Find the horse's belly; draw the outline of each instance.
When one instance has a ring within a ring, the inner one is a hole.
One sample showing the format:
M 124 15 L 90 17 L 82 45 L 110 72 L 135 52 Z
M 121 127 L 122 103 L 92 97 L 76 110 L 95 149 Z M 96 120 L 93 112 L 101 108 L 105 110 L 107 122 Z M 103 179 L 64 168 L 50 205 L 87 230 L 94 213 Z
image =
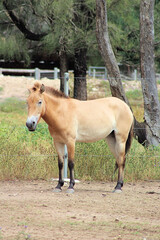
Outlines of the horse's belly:
M 106 111 L 100 111 L 99 113 L 92 115 L 94 114 L 87 116 L 87 114 L 79 119 L 78 123 L 77 134 L 77 138 L 76 136 L 77 141 L 84 142 L 94 142 L 105 138 L 114 130 L 115 126 L 115 120 L 113 116 L 108 114 Z
M 77 134 L 76 141 L 81 142 L 94 142 L 105 138 L 110 134 L 111 130 L 112 129 L 103 129 L 105 130 L 101 129 L 102 130 L 90 129 L 91 128 L 84 130 L 86 129 L 84 129 L 78 132 Z

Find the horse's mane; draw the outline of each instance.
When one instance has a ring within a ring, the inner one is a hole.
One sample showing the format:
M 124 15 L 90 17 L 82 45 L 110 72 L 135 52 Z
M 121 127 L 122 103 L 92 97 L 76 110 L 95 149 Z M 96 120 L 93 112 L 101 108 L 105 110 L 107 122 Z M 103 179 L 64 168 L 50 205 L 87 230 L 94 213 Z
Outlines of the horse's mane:
M 52 87 L 48 86 L 44 86 L 45 88 L 45 92 L 49 94 L 50 95 L 51 95 L 62 98 L 70 98 L 67 96 L 62 92 Z M 42 84 L 39 83 L 39 82 L 37 82 L 33 84 L 35 85 L 30 89 L 33 91 L 35 91 L 40 90 L 40 89 L 42 85 Z
M 68 98 L 68 96 L 67 96 L 62 92 L 53 88 L 54 87 L 45 86 L 45 90 L 48 94 L 53 95 L 57 97 L 66 98 Z

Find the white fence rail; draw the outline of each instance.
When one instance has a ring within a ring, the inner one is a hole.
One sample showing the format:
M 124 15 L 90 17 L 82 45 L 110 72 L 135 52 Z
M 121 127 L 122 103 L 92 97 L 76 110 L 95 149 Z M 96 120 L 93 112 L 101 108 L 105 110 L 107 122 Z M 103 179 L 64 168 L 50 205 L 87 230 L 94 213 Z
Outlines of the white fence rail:
M 39 80 L 42 78 L 46 77 L 49 79 L 60 79 L 60 71 L 59 69 L 55 67 L 53 70 L 46 70 L 37 68 L 33 69 L 18 69 L 0 68 L 0 75 L 5 74 L 19 76 L 23 76 L 23 75 L 31 77 L 33 77 L 37 80 Z M 107 75 L 107 71 L 105 67 L 101 67 L 91 66 L 88 68 L 88 72 L 87 72 L 89 77 L 97 78 L 107 80 L 108 76 Z M 140 80 L 140 77 L 136 69 L 135 68 L 130 77 L 129 77 L 125 75 L 121 74 L 122 79 L 127 80 Z M 159 80 L 160 80 L 160 74 L 158 73 L 156 73 L 156 79 Z M 71 71 L 70 69 L 69 73 L 73 73 L 72 69 Z
M 31 77 L 32 76 L 34 76 L 35 79 L 38 80 L 44 77 L 50 78 L 51 79 L 55 79 L 59 78 L 59 72 L 60 72 L 58 68 L 54 68 L 54 70 L 43 70 L 38 68 L 32 69 L 12 69 L 4 68 L 0 68 L 0 75 L 4 73 L 7 73 L 8 75 L 12 74 L 27 75 Z
M 88 70 L 88 75 L 94 78 L 101 78 L 107 80 L 107 71 L 106 67 L 102 67 L 90 66 Z

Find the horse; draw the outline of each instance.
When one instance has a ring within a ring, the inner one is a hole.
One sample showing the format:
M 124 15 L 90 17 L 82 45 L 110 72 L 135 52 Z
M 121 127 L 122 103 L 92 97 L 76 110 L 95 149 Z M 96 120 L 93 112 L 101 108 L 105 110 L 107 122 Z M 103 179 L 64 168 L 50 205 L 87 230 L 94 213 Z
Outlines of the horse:
M 58 156 L 59 178 L 58 183 L 54 191 L 59 192 L 61 191 L 64 184 L 63 173 L 64 147 L 66 143 L 68 151 L 68 165 L 70 176 L 70 183 L 67 192 L 72 193 L 74 192 L 75 179 L 74 178 L 74 166 L 75 144 L 77 142 L 94 142 L 101 139 L 105 139 L 116 160 L 116 170 L 118 167 L 118 180 L 113 192 L 122 192 L 125 165 L 126 155 L 131 145 L 133 134 L 133 115 L 128 105 L 123 101 L 115 97 L 109 97 L 92 100 L 82 101 L 68 97 L 60 91 L 35 81 L 34 86 L 29 89 L 30 94 L 27 99 L 28 109 L 28 115 L 26 125 L 29 131 L 34 131 L 41 118 L 47 123 L 50 134 L 52 136 Z

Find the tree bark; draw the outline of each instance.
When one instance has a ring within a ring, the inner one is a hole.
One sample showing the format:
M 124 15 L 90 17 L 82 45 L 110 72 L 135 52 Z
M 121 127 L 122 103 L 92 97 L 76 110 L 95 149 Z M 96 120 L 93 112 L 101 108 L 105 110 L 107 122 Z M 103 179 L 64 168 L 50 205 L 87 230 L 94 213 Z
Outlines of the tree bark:
M 60 53 L 60 89 L 63 93 L 64 91 L 64 76 L 65 72 L 68 72 L 68 62 L 67 55 L 65 50 L 61 50 Z
M 74 69 L 74 98 L 81 100 L 87 100 L 87 90 L 86 73 L 87 69 L 86 58 L 87 49 L 85 48 L 81 49 L 75 49 Z
M 99 47 L 101 55 L 103 59 L 109 75 L 109 79 L 110 87 L 112 95 L 121 99 L 124 101 L 131 107 L 127 98 L 126 97 L 122 84 L 119 68 L 110 42 L 108 31 L 107 17 L 106 2 L 105 0 L 96 0 L 96 34 Z M 134 120 L 134 135 L 136 139 L 137 139 L 139 143 L 144 144 L 146 140 L 146 136 L 145 125 L 144 123 L 139 123 L 135 118 Z
M 123 100 L 128 103 L 128 101 L 125 95 L 122 84 L 121 79 L 119 68 L 111 45 L 108 33 L 107 14 L 106 5 L 106 1 L 104 0 L 96 0 L 96 34 L 99 47 L 100 51 L 101 54 L 108 71 L 110 87 L 112 95 L 117 97 Z
M 140 9 L 140 45 L 141 67 L 141 78 L 142 88 L 144 99 L 144 119 L 146 127 L 146 145 L 151 144 L 157 146 L 160 142 L 160 105 L 158 97 L 158 93 L 155 75 L 154 56 L 154 8 L 155 0 L 141 0 Z

